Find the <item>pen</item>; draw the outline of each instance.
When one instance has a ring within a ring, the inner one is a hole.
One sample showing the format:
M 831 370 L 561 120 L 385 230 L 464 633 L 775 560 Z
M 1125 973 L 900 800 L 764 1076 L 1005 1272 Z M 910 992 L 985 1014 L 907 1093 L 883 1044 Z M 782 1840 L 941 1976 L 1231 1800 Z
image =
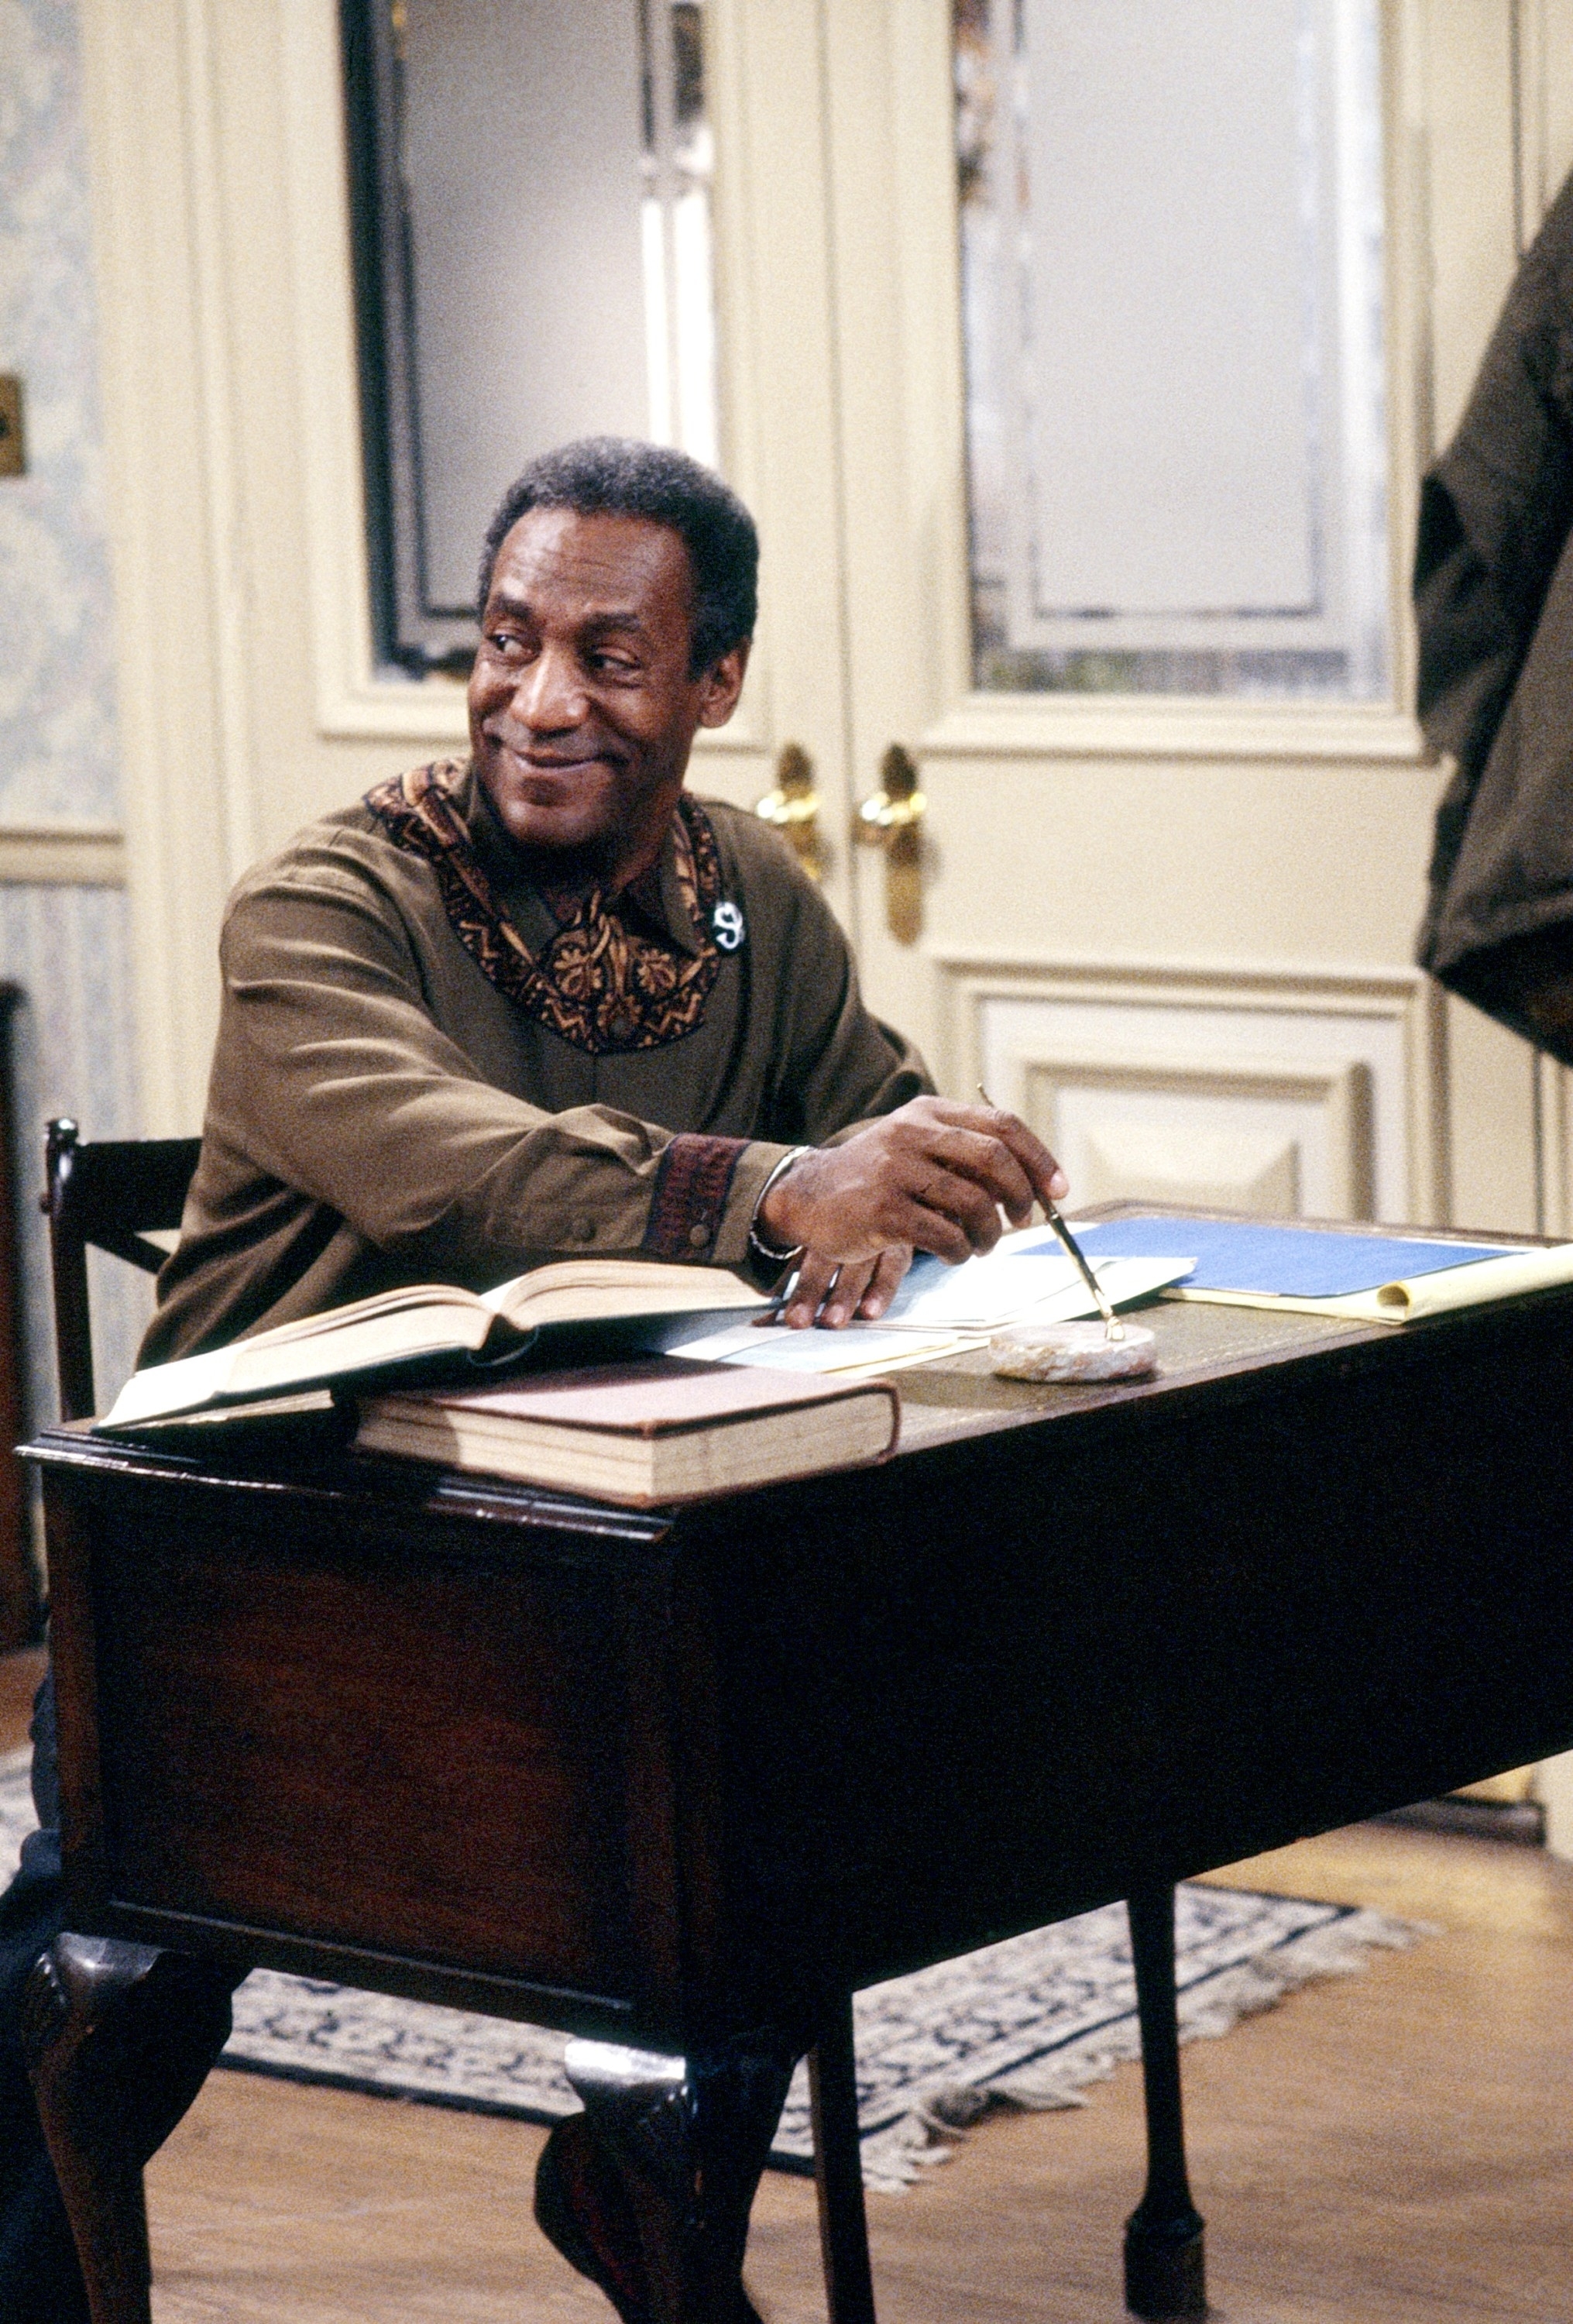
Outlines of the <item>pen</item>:
M 775 1323 L 790 1304 L 796 1291 L 801 1271 L 799 1266 L 794 1265 L 786 1279 L 775 1292 L 768 1305 L 753 1319 L 756 1324 L 761 1326 Z
M 1092 1268 L 1053 1201 L 1041 1194 L 1039 1198 L 1052 1227 L 1078 1268 L 1094 1298 L 1104 1323 L 1107 1341 L 1117 1342 L 1124 1341 L 1125 1332 L 1108 1300 Z M 980 1081 L 976 1086 L 984 1104 L 998 1111 Z

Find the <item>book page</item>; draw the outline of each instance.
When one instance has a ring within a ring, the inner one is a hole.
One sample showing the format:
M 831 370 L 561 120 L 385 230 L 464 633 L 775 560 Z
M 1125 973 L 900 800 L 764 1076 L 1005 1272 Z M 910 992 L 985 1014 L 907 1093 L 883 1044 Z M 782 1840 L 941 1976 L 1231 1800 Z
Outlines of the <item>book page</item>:
M 284 1388 L 305 1387 L 359 1370 L 444 1351 L 473 1351 L 483 1344 L 493 1318 L 479 1299 L 464 1290 L 422 1286 L 413 1292 L 382 1295 L 234 1342 L 230 1346 L 139 1370 L 126 1384 L 103 1423 L 106 1427 L 130 1425 Z
M 229 1396 L 257 1395 L 275 1388 L 302 1386 L 383 1364 L 447 1351 L 473 1351 L 483 1342 L 492 1319 L 477 1300 L 471 1299 L 461 1308 L 450 1303 L 425 1305 L 404 1311 L 392 1318 L 381 1314 L 358 1317 L 305 1342 L 271 1341 L 263 1336 L 236 1342 L 228 1351 L 232 1360 L 225 1392 Z
M 400 1287 L 303 1317 L 252 1335 L 246 1346 L 293 1345 L 360 1323 L 393 1319 L 413 1311 L 434 1310 L 458 1315 L 483 1310 L 483 1303 L 477 1296 L 459 1286 L 428 1284 Z M 467 1344 L 479 1345 L 491 1319 L 486 1315 L 473 1327 L 481 1336 Z
M 235 1349 L 222 1348 L 146 1369 L 136 1373 L 125 1383 L 107 1416 L 106 1425 L 128 1425 L 203 1406 L 222 1397 L 227 1389 Z
M 766 1297 L 727 1269 L 637 1260 L 587 1259 L 557 1262 L 511 1279 L 483 1295 L 481 1304 L 521 1332 L 556 1322 L 579 1322 L 695 1311 L 755 1308 L 768 1305 Z

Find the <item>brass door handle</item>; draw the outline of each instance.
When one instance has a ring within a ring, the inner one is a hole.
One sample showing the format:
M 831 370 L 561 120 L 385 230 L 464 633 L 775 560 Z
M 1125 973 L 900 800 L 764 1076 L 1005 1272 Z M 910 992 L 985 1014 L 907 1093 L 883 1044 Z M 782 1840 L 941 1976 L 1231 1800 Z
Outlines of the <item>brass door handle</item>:
M 880 765 L 881 788 L 860 803 L 854 829 L 860 842 L 885 848 L 886 856 L 887 919 L 891 934 L 905 945 L 915 942 L 922 927 L 922 828 L 927 800 L 918 784 L 918 770 L 910 753 L 900 744 L 892 744 L 885 752 Z
M 780 750 L 776 765 L 777 787 L 756 802 L 756 815 L 782 832 L 793 847 L 805 871 L 817 881 L 822 877 L 823 868 L 818 821 L 820 806 L 812 759 L 801 745 L 788 742 Z
M 888 846 L 897 835 L 909 833 L 915 837 L 926 812 L 926 798 L 918 786 L 918 770 L 910 754 L 900 744 L 891 744 L 881 760 L 881 789 L 864 800 L 859 809 L 858 837 L 867 844 Z

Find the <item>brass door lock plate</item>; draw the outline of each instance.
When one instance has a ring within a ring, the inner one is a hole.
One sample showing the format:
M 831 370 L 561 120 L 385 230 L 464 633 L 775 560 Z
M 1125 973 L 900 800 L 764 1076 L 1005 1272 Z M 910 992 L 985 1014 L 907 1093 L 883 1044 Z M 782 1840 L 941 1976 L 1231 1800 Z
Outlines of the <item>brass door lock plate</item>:
M 24 473 L 24 452 L 23 429 L 22 383 L 19 375 L 0 374 L 0 477 L 17 476 Z

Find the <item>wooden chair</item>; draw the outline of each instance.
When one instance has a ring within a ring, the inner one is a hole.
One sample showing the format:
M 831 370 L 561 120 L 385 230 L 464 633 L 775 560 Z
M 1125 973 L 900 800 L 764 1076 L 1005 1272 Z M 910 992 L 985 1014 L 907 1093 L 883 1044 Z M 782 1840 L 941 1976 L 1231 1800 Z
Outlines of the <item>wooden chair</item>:
M 65 1938 L 34 1974 L 30 2050 L 51 2148 L 73 2218 L 88 2220 L 94 2250 L 83 2254 L 95 2324 L 138 2324 L 149 2314 L 147 2229 L 140 2165 L 131 2172 L 118 2123 L 145 2120 L 137 2146 L 150 2155 L 188 2107 L 227 2034 L 232 1973 L 120 1941 Z M 96 1409 L 87 1253 L 90 1247 L 155 1273 L 167 1254 L 149 1235 L 178 1227 L 200 1148 L 198 1139 L 81 1142 L 77 1122 L 62 1116 L 47 1124 L 44 1208 L 50 1222 L 56 1347 L 63 1419 L 90 1418 Z M 1149 2170 L 1146 2193 L 1126 2229 L 1127 2304 L 1145 2319 L 1203 2315 L 1202 2224 L 1191 2201 L 1184 2160 L 1176 2025 L 1173 1889 L 1160 1886 L 1129 1903 L 1143 2040 Z M 851 2000 L 847 1995 L 822 2024 L 809 2062 L 821 2244 L 831 2324 L 876 2324 L 859 2141 Z M 161 2052 L 160 2031 L 182 2061 L 159 2102 L 126 2080 L 125 2060 Z M 55 2037 L 68 2014 L 79 2033 L 76 2044 Z M 141 2017 L 134 2041 L 121 2030 Z
M 80 1142 L 78 1124 L 61 1116 L 48 1122 L 46 1133 L 46 1185 L 41 1204 L 49 1218 L 56 1351 L 62 1419 L 91 1418 L 96 1409 L 87 1252 L 99 1249 L 145 1271 L 156 1273 L 168 1253 L 148 1236 L 178 1228 L 200 1149 L 199 1139 Z
M 31 1977 L 23 2006 L 23 2033 L 48 2142 L 79 2243 L 94 2324 L 147 2315 L 150 2270 L 142 2167 L 189 2107 L 229 2034 L 230 1971 L 114 1939 L 82 1939 L 68 1933 L 43 1957 Z M 198 1139 L 80 1142 L 77 1122 L 60 1116 L 46 1125 L 46 1185 L 40 1204 L 49 1220 L 58 1380 L 63 1420 L 88 1419 L 97 1411 L 87 1251 L 97 1248 L 151 1274 L 168 1255 L 149 1235 L 178 1227 L 201 1144 Z

